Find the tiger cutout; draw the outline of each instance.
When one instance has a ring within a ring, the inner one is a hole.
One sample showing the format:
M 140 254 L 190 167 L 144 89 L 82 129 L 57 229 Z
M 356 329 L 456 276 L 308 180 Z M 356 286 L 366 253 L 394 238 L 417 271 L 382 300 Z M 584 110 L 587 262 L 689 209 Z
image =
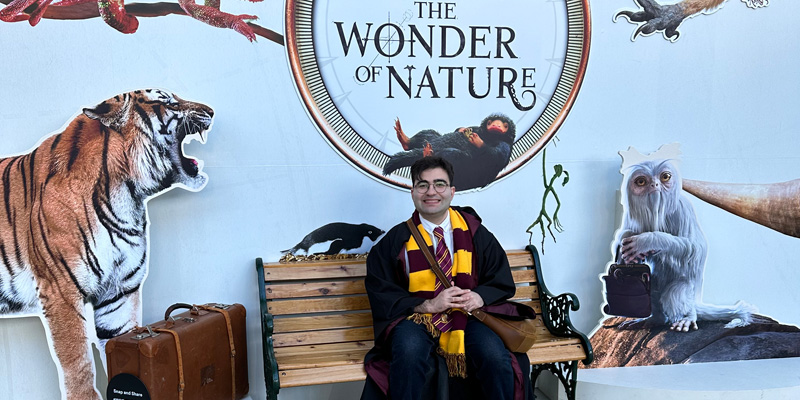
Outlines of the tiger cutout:
M 213 119 L 213 110 L 206 105 L 184 100 L 166 91 L 147 89 L 118 95 L 82 112 L 61 132 L 46 138 L 29 153 L 0 159 L 0 316 L 39 315 L 43 322 L 61 383 L 62 398 L 73 400 L 98 400 L 102 397 L 94 387 L 93 361 L 84 312 L 88 303 L 92 306 L 98 347 L 103 356 L 106 341 L 135 327 L 141 321 L 140 289 L 148 268 L 148 233 L 147 200 L 174 187 L 198 192 L 208 181 L 200 162 L 183 154 L 183 144 L 197 138 L 203 144 Z

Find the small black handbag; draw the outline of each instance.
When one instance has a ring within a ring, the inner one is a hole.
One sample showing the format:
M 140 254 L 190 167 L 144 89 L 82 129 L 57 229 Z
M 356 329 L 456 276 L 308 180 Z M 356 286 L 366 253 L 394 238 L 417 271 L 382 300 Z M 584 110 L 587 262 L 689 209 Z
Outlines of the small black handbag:
M 652 313 L 651 306 L 651 284 L 650 280 L 651 274 L 650 267 L 645 264 L 612 264 L 608 270 L 608 274 L 602 277 L 605 282 L 606 290 L 605 295 L 607 304 L 603 308 L 604 314 L 619 316 L 641 318 L 649 317 Z

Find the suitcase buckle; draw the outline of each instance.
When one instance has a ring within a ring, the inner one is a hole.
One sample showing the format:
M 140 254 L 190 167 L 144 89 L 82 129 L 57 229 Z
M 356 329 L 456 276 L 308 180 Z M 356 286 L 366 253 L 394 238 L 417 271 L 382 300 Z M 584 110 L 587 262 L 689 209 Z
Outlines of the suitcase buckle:
M 161 333 L 154 332 L 149 325 L 144 326 L 147 330 L 147 332 L 143 332 L 133 336 L 132 339 L 137 340 L 141 340 L 150 337 L 155 337 L 159 335 Z
M 169 319 L 170 320 L 173 322 L 182 321 L 189 323 L 193 323 L 197 320 L 195 318 L 187 317 L 180 317 L 170 316 Z
M 231 307 L 231 305 L 219 303 L 211 303 L 207 305 L 209 306 L 221 309 L 226 310 Z

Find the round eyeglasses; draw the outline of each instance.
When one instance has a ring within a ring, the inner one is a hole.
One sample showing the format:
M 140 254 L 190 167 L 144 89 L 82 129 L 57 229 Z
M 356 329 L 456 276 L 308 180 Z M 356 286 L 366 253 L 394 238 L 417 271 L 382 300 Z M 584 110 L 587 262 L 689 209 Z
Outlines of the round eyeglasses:
M 428 181 L 420 181 L 415 184 L 414 188 L 419 194 L 423 194 L 427 193 L 429 188 L 431 185 Z M 451 186 L 447 182 L 443 181 L 436 181 L 433 183 L 433 187 L 437 193 L 443 193 Z

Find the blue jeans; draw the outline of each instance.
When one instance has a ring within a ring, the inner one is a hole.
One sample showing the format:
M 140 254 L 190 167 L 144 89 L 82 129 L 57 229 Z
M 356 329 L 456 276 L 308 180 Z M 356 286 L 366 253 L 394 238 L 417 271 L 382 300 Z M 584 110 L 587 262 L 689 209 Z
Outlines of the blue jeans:
M 391 400 L 411 400 L 436 398 L 438 394 L 447 393 L 442 386 L 447 387 L 446 370 L 442 371 L 443 359 L 435 353 L 439 339 L 434 339 L 424 327 L 408 320 L 403 320 L 393 329 L 391 335 L 391 352 L 389 392 Z M 465 331 L 465 348 L 469 379 L 476 379 L 484 399 L 513 400 L 514 382 L 511 355 L 497 335 L 481 322 L 473 318 L 469 318 Z M 449 380 L 458 384 L 467 384 L 458 378 Z

